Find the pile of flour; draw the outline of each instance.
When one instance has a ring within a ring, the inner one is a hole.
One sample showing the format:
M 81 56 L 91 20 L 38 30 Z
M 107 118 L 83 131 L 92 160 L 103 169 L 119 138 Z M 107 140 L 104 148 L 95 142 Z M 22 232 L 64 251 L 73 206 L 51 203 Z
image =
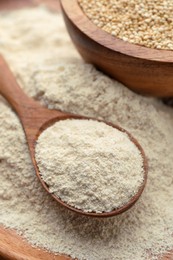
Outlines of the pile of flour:
M 45 181 L 49 188 L 49 191 L 65 202 L 69 205 L 87 212 L 94 212 L 99 213 L 104 212 L 108 212 L 121 207 L 129 203 L 130 199 L 137 194 L 144 180 L 143 158 L 139 149 L 130 139 L 127 133 L 123 132 L 104 123 L 93 120 L 82 120 L 70 119 L 56 122 L 54 125 L 42 132 L 37 141 L 36 150 L 36 159 L 42 179 Z
M 157 255 L 173 249 L 173 241 L 172 237 L 173 229 L 173 173 L 173 144 L 172 140 L 173 118 L 173 110 L 165 106 L 158 100 L 142 97 L 133 93 L 122 85 L 99 72 L 91 65 L 83 63 L 74 49 L 68 37 L 61 17 L 41 8 L 23 10 L 12 13 L 0 13 L 0 20 L 0 51 L 7 59 L 26 93 L 38 100 L 48 107 L 99 118 L 122 126 L 136 137 L 144 149 L 149 161 L 148 183 L 146 189 L 141 198 L 133 208 L 121 215 L 108 219 L 92 219 L 72 213 L 61 207 L 46 193 L 37 179 L 30 158 L 24 134 L 18 118 L 5 101 L 0 97 L 0 210 L 0 223 L 8 227 L 15 228 L 20 232 L 34 245 L 43 247 L 55 252 L 65 253 L 82 260 L 98 260 L 120 259 L 127 260 L 157 259 Z

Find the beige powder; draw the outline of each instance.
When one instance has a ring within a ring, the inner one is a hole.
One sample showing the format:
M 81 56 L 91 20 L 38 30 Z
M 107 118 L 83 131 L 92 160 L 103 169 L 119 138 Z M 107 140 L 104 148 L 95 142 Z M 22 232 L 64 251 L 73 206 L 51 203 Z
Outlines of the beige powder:
M 149 160 L 149 171 L 147 187 L 142 197 L 132 209 L 118 217 L 101 220 L 78 216 L 62 208 L 47 195 L 37 179 L 31 162 L 22 128 L 16 116 L 7 103 L 0 99 L 0 207 L 0 222 L 7 227 L 14 227 L 33 244 L 41 246 L 55 252 L 65 253 L 83 260 L 107 260 L 111 259 L 134 260 L 142 260 L 151 259 L 148 255 L 152 255 L 152 259 L 157 259 L 157 255 L 173 248 L 173 241 L 172 237 L 173 229 L 173 177 L 172 173 L 173 165 L 173 144 L 172 140 L 173 118 L 173 111 L 155 99 L 145 98 L 135 94 L 119 83 L 105 76 L 88 64 L 83 64 L 76 53 L 66 33 L 61 17 L 45 10 L 37 9 L 23 10 L 12 13 L 4 13 L 0 15 L 1 26 L 0 31 L 1 39 L 0 50 L 10 63 L 18 79 L 27 93 L 50 108 L 55 108 L 71 112 L 99 118 L 119 125 L 130 131 L 139 141 L 143 147 Z
M 127 134 L 102 122 L 91 120 L 63 120 L 56 123 L 42 132 L 37 141 L 36 150 L 36 159 L 42 179 L 44 180 L 49 187 L 49 191 L 71 206 L 86 212 L 108 212 L 121 207 L 128 203 L 138 192 L 142 184 L 144 179 L 143 158 L 138 148 L 129 138 Z

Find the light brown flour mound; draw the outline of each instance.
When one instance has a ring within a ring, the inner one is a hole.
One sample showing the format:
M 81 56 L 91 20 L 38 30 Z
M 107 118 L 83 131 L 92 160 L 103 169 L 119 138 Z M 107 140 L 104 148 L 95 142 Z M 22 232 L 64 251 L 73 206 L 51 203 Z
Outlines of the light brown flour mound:
M 80 209 L 86 212 L 108 212 L 121 207 L 129 203 L 130 199 L 137 194 L 142 184 L 144 179 L 143 158 L 139 149 L 130 139 L 127 133 L 123 132 L 104 123 L 93 120 L 82 120 L 71 119 L 63 120 L 57 122 L 53 125 L 42 132 L 37 141 L 36 150 L 36 159 L 42 179 L 44 180 L 49 187 L 49 191 L 65 202 L 73 207 Z
M 128 130 L 136 137 L 143 147 L 149 160 L 149 171 L 147 187 L 141 199 L 131 210 L 117 217 L 101 220 L 79 216 L 62 208 L 48 196 L 37 179 L 31 162 L 22 128 L 15 114 L 6 103 L 0 98 L 0 222 L 7 227 L 15 228 L 20 232 L 34 245 L 38 245 L 55 252 L 65 253 L 82 260 L 107 260 L 111 259 L 134 260 L 144 260 L 152 258 L 147 256 L 152 254 L 153 259 L 158 259 L 157 255 L 173 249 L 173 241 L 172 237 L 173 229 L 173 173 L 173 144 L 172 140 L 173 118 L 173 111 L 155 99 L 145 98 L 135 94 L 116 81 L 112 80 L 96 70 L 92 65 L 85 64 L 80 60 L 68 38 L 61 17 L 43 9 L 37 9 L 23 10 L 12 13 L 0 13 L 0 50 L 10 63 L 18 79 L 27 93 L 47 106 L 53 108 L 103 119 L 119 125 Z

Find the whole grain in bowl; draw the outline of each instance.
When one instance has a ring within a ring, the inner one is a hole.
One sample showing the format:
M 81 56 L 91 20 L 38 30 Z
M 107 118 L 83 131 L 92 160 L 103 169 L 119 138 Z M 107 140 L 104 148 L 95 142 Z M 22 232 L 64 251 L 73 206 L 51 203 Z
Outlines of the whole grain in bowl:
M 84 12 L 93 23 L 104 30 L 112 35 L 130 43 L 137 44 L 151 48 L 173 50 L 173 1 L 171 0 L 105 0 L 78 0 L 79 3 Z

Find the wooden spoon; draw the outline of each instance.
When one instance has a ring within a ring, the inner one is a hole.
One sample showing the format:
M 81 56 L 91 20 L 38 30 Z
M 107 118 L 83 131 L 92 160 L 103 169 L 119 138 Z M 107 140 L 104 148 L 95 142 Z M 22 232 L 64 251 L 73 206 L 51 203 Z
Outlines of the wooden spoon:
M 60 0 L 64 18 L 69 34 L 74 44 L 81 55 L 86 61 L 93 64 L 105 73 L 121 82 L 134 91 L 141 94 L 162 97 L 168 97 L 173 96 L 173 51 L 153 49 L 130 43 L 117 38 L 99 28 L 92 22 L 89 19 L 84 13 L 80 7 L 77 0 Z
M 142 155 L 143 159 L 144 175 L 144 180 L 137 193 L 131 198 L 127 204 L 121 207 L 110 212 L 97 213 L 93 212 L 89 213 L 75 208 L 69 205 L 64 202 L 59 198 L 50 192 L 48 187 L 41 177 L 39 171 L 35 158 L 35 145 L 39 135 L 43 131 L 48 127 L 57 121 L 61 120 L 70 119 L 92 119 L 94 118 L 89 118 L 78 115 L 75 115 L 55 110 L 50 110 L 41 106 L 39 103 L 30 98 L 23 92 L 2 56 L 0 56 L 0 92 L 4 97 L 11 105 L 18 115 L 22 124 L 26 137 L 30 153 L 31 158 L 35 169 L 36 174 L 39 180 L 47 192 L 58 202 L 65 207 L 71 210 L 84 215 L 94 217 L 108 217 L 116 215 L 121 213 L 129 209 L 139 198 L 142 193 L 144 188 L 146 184 L 147 176 L 147 163 L 146 158 L 144 152 L 142 148 L 136 140 L 125 130 L 118 126 L 105 122 L 107 124 L 123 132 L 127 133 L 130 139 L 137 147 L 140 151 Z

